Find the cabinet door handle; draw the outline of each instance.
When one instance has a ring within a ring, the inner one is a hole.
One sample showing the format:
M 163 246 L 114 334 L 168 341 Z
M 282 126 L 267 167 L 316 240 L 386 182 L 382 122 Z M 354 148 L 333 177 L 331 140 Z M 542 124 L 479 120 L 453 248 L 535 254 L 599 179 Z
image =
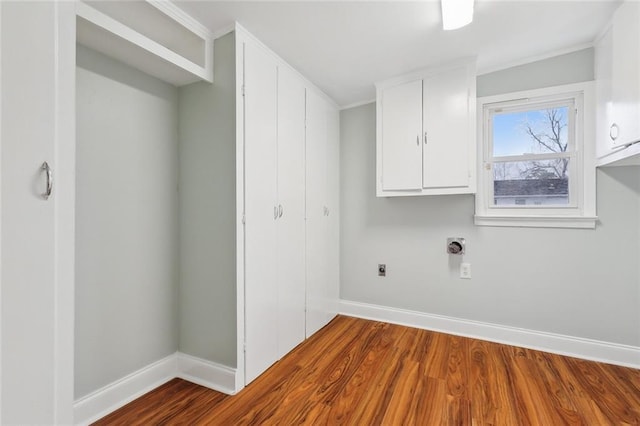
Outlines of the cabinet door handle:
M 425 146 L 427 143 L 427 139 L 428 141 L 427 136 L 427 132 L 424 132 L 424 142 Z
M 278 218 L 282 217 L 283 213 L 283 208 L 281 204 L 278 207 Z
M 42 164 L 41 169 L 45 171 L 46 175 L 46 189 L 44 193 L 43 192 L 42 197 L 46 200 L 50 197 L 52 193 L 53 183 L 53 174 L 52 170 L 46 161 Z
M 618 138 L 619 134 L 619 128 L 617 124 L 615 123 L 613 123 L 610 127 L 610 133 L 609 135 L 612 140 L 613 141 L 614 141 Z M 615 133 L 614 131 L 615 129 Z
M 416 140 L 416 141 L 418 147 L 420 143 L 419 140 L 420 136 L 418 134 Z
M 274 220 L 278 218 L 278 207 L 276 206 L 274 206 Z

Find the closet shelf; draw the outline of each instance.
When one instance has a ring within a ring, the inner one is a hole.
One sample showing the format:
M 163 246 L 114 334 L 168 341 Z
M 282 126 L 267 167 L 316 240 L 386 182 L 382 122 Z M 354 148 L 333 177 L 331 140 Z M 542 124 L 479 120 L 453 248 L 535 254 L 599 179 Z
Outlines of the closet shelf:
M 77 2 L 76 7 L 76 35 L 78 43 L 102 53 L 171 84 L 179 86 L 202 80 L 213 83 L 213 37 L 206 28 L 171 3 L 154 1 L 126 2 L 94 1 L 96 2 Z

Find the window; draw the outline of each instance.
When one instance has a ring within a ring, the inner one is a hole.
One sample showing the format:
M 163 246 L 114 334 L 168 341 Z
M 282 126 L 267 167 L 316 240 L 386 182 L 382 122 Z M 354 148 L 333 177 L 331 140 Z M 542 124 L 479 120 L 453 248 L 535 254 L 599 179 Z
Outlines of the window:
M 482 144 L 475 220 L 477 225 L 518 226 L 571 227 L 595 228 L 595 171 L 593 147 L 594 108 L 591 84 L 583 83 L 502 95 L 479 98 L 479 140 Z

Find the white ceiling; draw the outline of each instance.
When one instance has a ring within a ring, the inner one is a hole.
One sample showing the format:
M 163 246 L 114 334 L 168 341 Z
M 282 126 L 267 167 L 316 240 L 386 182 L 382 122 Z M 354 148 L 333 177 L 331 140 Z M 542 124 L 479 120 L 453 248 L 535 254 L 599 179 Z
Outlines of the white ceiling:
M 453 31 L 442 31 L 440 1 L 395 1 L 179 1 L 177 5 L 215 32 L 237 21 L 342 106 L 373 100 L 376 96 L 373 83 L 417 69 L 442 64 L 462 57 L 477 56 L 479 73 L 586 46 L 592 42 L 609 20 L 620 0 L 595 1 L 591 0 L 554 1 L 549 0 L 509 1 L 476 0 L 474 20 L 469 26 Z

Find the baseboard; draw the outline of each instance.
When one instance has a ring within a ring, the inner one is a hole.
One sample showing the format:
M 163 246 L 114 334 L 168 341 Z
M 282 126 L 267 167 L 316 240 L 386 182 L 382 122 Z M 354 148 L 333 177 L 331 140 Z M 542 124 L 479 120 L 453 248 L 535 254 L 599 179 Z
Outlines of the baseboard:
M 425 329 L 445 333 L 544 351 L 567 356 L 636 368 L 640 368 L 640 347 L 631 346 L 544 332 L 480 322 L 387 307 L 344 300 L 340 300 L 340 313 L 345 315 Z
M 226 394 L 233 395 L 236 391 L 236 369 L 231 368 L 220 364 L 181 353 L 177 353 L 177 376 L 183 379 L 218 391 Z
M 177 352 L 145 367 L 90 394 L 75 401 L 74 406 L 74 424 L 79 425 L 87 425 L 105 416 L 150 391 L 176 377 L 231 395 L 235 393 L 236 369 Z
M 177 360 L 176 355 L 172 354 L 100 389 L 74 402 L 74 423 L 78 425 L 88 425 L 121 407 L 151 390 L 176 377 Z

